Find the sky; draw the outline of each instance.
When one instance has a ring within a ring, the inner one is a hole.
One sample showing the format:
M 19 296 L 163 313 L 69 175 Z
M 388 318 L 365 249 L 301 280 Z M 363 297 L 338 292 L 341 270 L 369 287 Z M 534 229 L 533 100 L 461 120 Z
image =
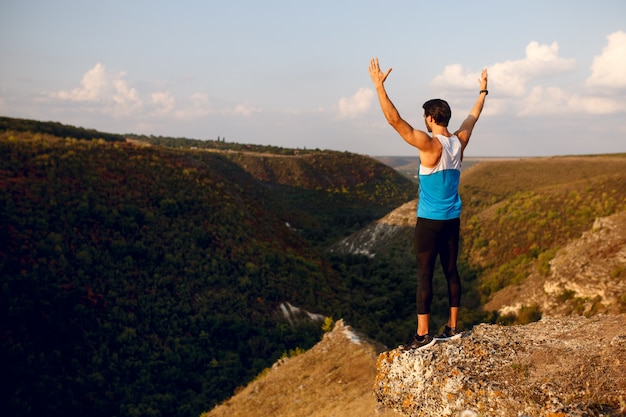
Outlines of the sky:
M 465 154 L 476 157 L 577 155 L 626 152 L 626 2 L 622 0 L 460 1 L 341 0 L 306 2 L 290 0 L 179 0 L 175 1 L 145 0 L 1 0 L 0 13 L 0 115 L 68 124 L 113 133 L 181 137 L 306 149 L 328 149 L 376 156 L 417 155 L 417 150 L 403 141 L 384 119 L 368 72 L 369 60 L 378 56 L 382 69 L 393 68 L 384 86 L 400 113 L 414 128 L 424 129 L 422 104 L 430 98 L 445 98 L 452 107 L 451 131 L 456 129 L 466 117 L 478 94 L 478 76 L 484 67 L 489 71 L 489 96 Z

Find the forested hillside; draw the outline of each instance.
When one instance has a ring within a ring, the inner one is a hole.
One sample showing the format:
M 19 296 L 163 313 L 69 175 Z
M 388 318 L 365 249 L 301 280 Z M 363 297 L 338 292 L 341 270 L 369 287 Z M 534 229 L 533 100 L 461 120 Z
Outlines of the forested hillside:
M 333 178 L 324 188 L 262 182 L 220 153 L 132 145 L 101 140 L 78 140 L 45 134 L 5 130 L 0 137 L 0 277 L 2 389 L 1 398 L 5 412 L 12 416 L 54 415 L 127 416 L 140 415 L 195 416 L 226 397 L 285 353 L 314 345 L 321 335 L 321 323 L 291 323 L 280 316 L 280 304 L 286 302 L 315 313 L 340 317 L 353 315 L 347 288 L 340 275 L 319 252 L 328 237 L 313 232 L 320 224 L 340 237 L 407 200 L 415 186 L 391 170 L 377 168 L 350 185 Z M 320 153 L 307 175 L 323 177 L 337 160 L 333 153 Z M 388 193 L 375 199 L 352 191 L 359 188 L 375 190 L 380 182 Z
M 272 208 L 298 229 L 304 237 L 321 249 L 342 237 L 365 226 L 368 222 L 381 217 L 402 203 L 414 198 L 417 187 L 414 183 L 398 175 L 398 171 L 370 157 L 353 153 L 305 149 L 291 149 L 272 146 L 234 143 L 223 140 L 202 140 L 132 135 L 128 135 L 130 141 L 137 144 L 154 145 L 172 148 L 216 152 L 238 164 L 266 187 L 265 191 L 287 206 Z
M 297 150 L 185 139 L 136 137 L 124 143 L 119 136 L 59 124 L 2 118 L 0 125 L 0 350 L 2 387 L 0 399 L 8 416 L 96 416 L 196 416 L 226 398 L 283 355 L 307 349 L 319 340 L 322 323 L 286 320 L 280 309 L 284 302 L 318 315 L 340 318 L 375 340 L 393 348 L 414 331 L 416 270 L 411 247 L 412 228 L 405 224 L 395 238 L 376 248 L 375 256 L 329 253 L 328 247 L 416 197 L 416 184 L 394 170 L 366 156 L 319 150 Z M 530 273 L 544 271 L 557 250 L 591 228 L 596 218 L 626 210 L 626 155 L 546 158 L 480 163 L 461 174 L 461 194 L 463 198 L 461 272 L 464 289 L 460 324 L 467 329 L 480 322 L 536 320 L 542 313 L 533 305 L 516 317 L 502 317 L 481 307 L 503 288 L 523 282 Z M 445 279 L 435 276 L 432 330 L 443 324 L 447 314 Z
M 324 248 L 349 233 L 364 227 L 370 222 L 383 216 L 404 202 L 414 198 L 417 188 L 415 184 L 399 175 L 397 171 L 369 157 L 345 152 L 313 152 L 295 156 L 261 155 L 254 153 L 226 152 L 225 156 L 236 163 L 261 182 L 272 185 L 267 189 L 288 206 L 288 211 L 280 214 L 302 232 L 303 236 L 320 248 Z
M 122 135 L 107 133 L 85 128 L 68 125 L 50 121 L 44 122 L 35 120 L 4 117 L 0 116 L 0 132 L 10 131 L 19 132 L 26 132 L 43 134 L 47 134 L 62 138 L 84 139 L 89 140 L 98 139 L 111 142 L 121 142 L 126 141 Z
M 513 161 L 494 161 L 480 164 L 463 174 L 460 190 L 464 202 L 463 229 L 464 243 L 463 258 L 478 274 L 483 303 L 487 301 L 495 292 L 507 286 L 521 284 L 534 269 L 547 274 L 549 264 L 557 250 L 571 240 L 580 237 L 583 232 L 591 229 L 596 219 L 626 210 L 626 154 L 601 156 L 538 158 Z

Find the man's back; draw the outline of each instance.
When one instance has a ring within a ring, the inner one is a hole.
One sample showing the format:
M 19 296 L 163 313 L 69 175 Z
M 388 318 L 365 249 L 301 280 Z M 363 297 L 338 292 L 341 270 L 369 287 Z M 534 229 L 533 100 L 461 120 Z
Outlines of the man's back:
M 436 135 L 435 139 L 441 143 L 441 154 L 438 164 L 434 167 L 425 167 L 421 163 L 418 171 L 420 184 L 417 216 L 434 220 L 447 220 L 460 217 L 461 209 L 461 201 L 458 192 L 458 188 L 460 177 L 462 148 L 460 140 L 455 136 L 447 137 L 443 135 Z

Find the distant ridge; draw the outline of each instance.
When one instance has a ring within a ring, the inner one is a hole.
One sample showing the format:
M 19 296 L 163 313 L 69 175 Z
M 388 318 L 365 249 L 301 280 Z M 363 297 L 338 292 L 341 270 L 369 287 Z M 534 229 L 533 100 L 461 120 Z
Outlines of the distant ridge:
M 0 116 L 0 132 L 11 130 L 18 132 L 28 132 L 42 134 L 47 134 L 63 138 L 67 137 L 77 139 L 89 140 L 98 139 L 113 142 L 120 142 L 125 140 L 123 135 L 101 132 L 93 129 L 89 129 L 63 124 L 58 122 L 48 121 L 47 122 L 34 120 L 4 117 Z

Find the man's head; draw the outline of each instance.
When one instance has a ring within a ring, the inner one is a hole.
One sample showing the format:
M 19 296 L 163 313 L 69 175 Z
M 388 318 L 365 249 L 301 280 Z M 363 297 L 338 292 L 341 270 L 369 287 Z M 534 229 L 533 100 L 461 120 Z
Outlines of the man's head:
M 436 124 L 443 127 L 447 127 L 449 122 L 451 118 L 451 110 L 448 104 L 445 100 L 439 99 L 431 99 L 423 104 L 424 114 L 424 118 L 431 116 Z

